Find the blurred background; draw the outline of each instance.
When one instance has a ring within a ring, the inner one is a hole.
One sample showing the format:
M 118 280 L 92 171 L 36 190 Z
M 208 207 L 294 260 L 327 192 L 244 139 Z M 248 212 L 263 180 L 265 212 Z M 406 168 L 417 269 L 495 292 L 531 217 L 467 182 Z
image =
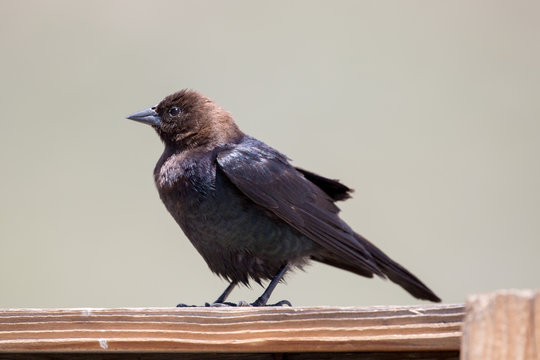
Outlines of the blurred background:
M 152 170 L 163 148 L 152 128 L 124 119 L 129 114 L 159 102 L 164 96 L 183 88 L 193 88 L 207 95 L 232 113 L 241 129 L 287 154 L 299 166 L 342 181 L 356 190 L 353 199 L 340 204 L 343 219 L 429 285 L 447 303 L 463 302 L 468 294 L 507 288 L 539 288 L 540 279 L 540 22 L 538 1 L 332 1 L 5 1 L 0 1 L 0 102 L 2 113 L 0 120 L 0 307 L 90 307 L 173 306 L 179 302 L 198 304 L 215 300 L 227 284 L 212 274 L 163 206 L 153 185 Z M 278 286 L 271 300 L 289 299 L 294 305 L 342 305 L 413 304 L 419 302 L 388 281 L 364 278 L 323 265 L 316 264 L 289 275 L 286 285 Z M 231 301 L 256 299 L 263 291 L 257 284 L 231 293 Z

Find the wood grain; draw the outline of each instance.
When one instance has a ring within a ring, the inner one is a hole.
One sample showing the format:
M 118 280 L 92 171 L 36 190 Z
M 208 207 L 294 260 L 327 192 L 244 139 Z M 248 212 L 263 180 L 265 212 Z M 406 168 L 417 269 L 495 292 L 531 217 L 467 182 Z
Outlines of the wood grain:
M 134 352 L 139 353 L 284 353 L 367 352 L 418 351 L 422 352 L 459 351 L 461 328 L 464 311 L 463 305 L 434 305 L 429 306 L 367 307 L 206 308 L 138 308 L 102 309 L 0 309 L 0 354 L 52 352 L 57 353 L 83 352 L 101 354 Z
M 234 360 L 406 360 L 459 360 L 459 351 L 432 352 L 420 351 L 418 352 L 355 352 L 345 353 L 341 352 L 323 353 L 315 353 L 311 352 L 299 353 L 177 353 L 139 353 L 135 355 L 134 353 L 46 353 L 42 352 L 26 353 L 0 353 L 0 360 L 135 360 L 213 360 L 217 359 Z
M 461 358 L 467 360 L 491 359 L 496 360 L 510 359 L 533 360 L 540 360 L 540 291 L 524 290 L 504 290 L 493 293 L 470 296 L 467 300 L 467 310 L 464 329 Z

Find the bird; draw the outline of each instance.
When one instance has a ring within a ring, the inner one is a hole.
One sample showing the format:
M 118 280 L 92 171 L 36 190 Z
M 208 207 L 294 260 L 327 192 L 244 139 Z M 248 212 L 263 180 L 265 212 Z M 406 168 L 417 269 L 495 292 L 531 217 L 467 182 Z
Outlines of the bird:
M 376 276 L 395 282 L 415 298 L 440 303 L 440 298 L 414 275 L 365 238 L 356 232 L 339 217 L 340 210 L 335 203 L 350 198 L 353 190 L 337 180 L 325 177 L 292 165 L 290 159 L 282 153 L 240 130 L 230 113 L 208 97 L 192 89 L 184 89 L 165 97 L 159 104 L 127 116 L 127 119 L 150 125 L 157 133 L 164 144 L 164 150 L 154 169 L 154 181 L 163 204 L 207 264 L 211 271 L 230 283 L 224 292 L 213 302 L 205 306 L 277 306 L 292 305 L 287 299 L 268 305 L 268 301 L 277 284 L 283 280 L 286 273 L 314 261 L 322 263 L 369 278 Z M 251 280 L 257 283 L 269 282 L 262 295 L 253 302 L 226 302 L 229 295 L 238 284 L 249 285 Z

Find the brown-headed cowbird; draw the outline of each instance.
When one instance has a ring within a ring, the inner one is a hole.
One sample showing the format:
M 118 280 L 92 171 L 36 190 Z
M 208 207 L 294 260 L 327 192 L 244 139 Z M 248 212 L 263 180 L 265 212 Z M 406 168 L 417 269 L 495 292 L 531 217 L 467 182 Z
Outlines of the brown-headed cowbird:
M 259 283 L 264 280 L 271 280 L 263 294 L 251 305 L 264 307 L 276 285 L 290 268 L 299 267 L 313 260 L 344 269 L 365 277 L 376 275 L 389 279 L 402 287 L 416 298 L 439 302 L 439 298 L 415 276 L 390 258 L 373 244 L 352 230 L 338 215 L 339 210 L 334 202 L 349 198 L 352 190 L 341 183 L 292 166 L 286 156 L 262 142 L 245 134 L 238 128 L 230 114 L 208 98 L 192 90 L 182 90 L 167 97 L 155 106 L 128 116 L 129 119 L 152 125 L 164 143 L 165 149 L 154 170 L 154 179 L 160 196 L 167 209 L 214 273 L 228 280 L 230 284 L 213 305 L 226 304 L 226 298 L 237 283 L 249 284 L 250 278 Z M 285 300 L 276 304 L 291 304 Z

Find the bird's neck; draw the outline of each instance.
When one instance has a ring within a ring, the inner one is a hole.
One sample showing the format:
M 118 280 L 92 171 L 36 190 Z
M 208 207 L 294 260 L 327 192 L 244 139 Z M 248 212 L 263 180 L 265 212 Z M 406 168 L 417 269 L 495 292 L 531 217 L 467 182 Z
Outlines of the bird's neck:
M 203 124 L 194 129 L 190 129 L 177 133 L 173 139 L 163 139 L 166 147 L 166 152 L 175 153 L 190 151 L 196 152 L 205 151 L 210 151 L 228 144 L 240 142 L 246 135 L 238 128 L 232 119 L 219 119 L 216 121 L 203 122 Z

